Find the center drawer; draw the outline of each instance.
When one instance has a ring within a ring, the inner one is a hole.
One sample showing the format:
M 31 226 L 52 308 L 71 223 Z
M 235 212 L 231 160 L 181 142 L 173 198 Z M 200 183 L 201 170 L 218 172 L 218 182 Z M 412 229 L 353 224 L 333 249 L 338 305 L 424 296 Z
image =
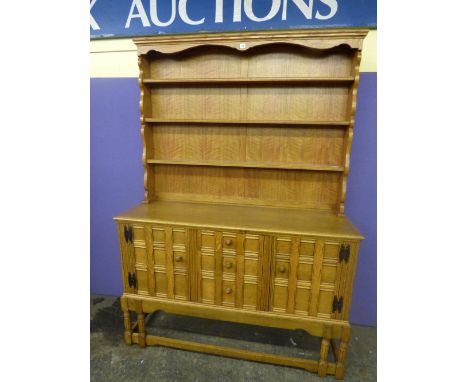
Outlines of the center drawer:
M 198 251 L 201 257 L 201 275 L 202 303 L 213 304 L 255 310 L 257 299 L 257 285 L 258 263 L 263 236 L 257 235 L 222 231 L 200 230 Z

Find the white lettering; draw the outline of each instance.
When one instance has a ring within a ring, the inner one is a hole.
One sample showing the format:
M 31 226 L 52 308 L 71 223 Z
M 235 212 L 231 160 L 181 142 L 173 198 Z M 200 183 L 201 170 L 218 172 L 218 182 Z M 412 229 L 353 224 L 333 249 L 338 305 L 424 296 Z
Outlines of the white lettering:
M 252 4 L 253 0 L 245 0 L 244 5 L 244 10 L 247 16 L 253 21 L 259 22 L 266 21 L 271 19 L 278 13 L 280 6 L 281 5 L 280 0 L 272 0 L 272 4 L 271 8 L 269 12 L 266 16 L 261 18 L 254 15 L 252 7 Z
M 307 6 L 306 1 L 308 0 L 292 0 L 293 2 L 299 9 L 304 15 L 308 20 L 312 19 L 313 1 L 314 0 L 309 0 L 309 4 Z M 282 20 L 286 20 L 287 18 L 287 8 L 288 0 L 284 0 L 283 5 L 282 16 Z
M 180 0 L 179 3 L 179 14 L 182 20 L 185 22 L 190 25 L 199 25 L 204 23 L 205 19 L 206 18 L 202 18 L 201 20 L 196 21 L 192 20 L 188 17 L 187 10 L 187 1 L 189 0 Z
M 100 28 L 99 26 L 93 17 L 91 13 L 91 11 L 93 7 L 97 1 L 98 0 L 92 0 L 91 4 L 90 5 L 90 25 L 93 30 L 100 30 Z
M 241 1 L 243 0 L 234 0 L 234 9 L 233 18 L 233 22 L 240 22 L 241 20 Z
M 157 13 L 157 0 L 151 0 L 150 3 L 150 13 L 151 21 L 156 25 L 161 27 L 165 27 L 171 25 L 175 19 L 176 15 L 176 0 L 172 0 L 172 11 L 170 19 L 166 22 L 163 22 L 159 20 Z
M 330 12 L 328 15 L 324 16 L 319 13 L 319 11 L 316 12 L 316 18 L 320 20 L 326 20 L 331 18 L 336 14 L 338 6 L 337 1 L 338 0 L 320 0 L 321 2 L 325 4 L 330 8 Z
M 223 21 L 223 0 L 216 0 L 216 6 L 215 19 L 215 23 L 222 23 Z
M 139 18 L 141 21 L 143 26 L 145 27 L 149 27 L 150 23 L 143 6 L 141 2 L 141 0 L 133 0 L 132 4 L 126 23 L 125 28 L 129 28 L 130 27 L 130 23 L 133 18 Z M 137 14 L 133 13 L 135 8 L 137 8 Z

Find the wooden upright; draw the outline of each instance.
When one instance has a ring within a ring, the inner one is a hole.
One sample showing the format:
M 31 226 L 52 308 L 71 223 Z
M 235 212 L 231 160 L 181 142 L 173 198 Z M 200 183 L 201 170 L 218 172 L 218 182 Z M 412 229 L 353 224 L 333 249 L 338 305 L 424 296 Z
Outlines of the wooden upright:
M 368 30 L 314 30 L 160 36 L 134 39 L 138 48 L 145 201 L 116 218 L 119 233 L 124 291 L 120 301 L 124 313 L 125 339 L 127 344 L 160 345 L 301 368 L 342 379 L 347 346 L 350 336 L 349 312 L 359 244 L 363 237 L 344 215 L 362 44 Z M 288 329 L 302 329 L 322 339 L 319 361 L 259 353 L 147 335 L 145 329 L 145 315 L 160 310 L 180 314 Z M 336 362 L 327 362 L 330 347 Z M 136 323 L 131 322 L 131 311 L 136 313 Z

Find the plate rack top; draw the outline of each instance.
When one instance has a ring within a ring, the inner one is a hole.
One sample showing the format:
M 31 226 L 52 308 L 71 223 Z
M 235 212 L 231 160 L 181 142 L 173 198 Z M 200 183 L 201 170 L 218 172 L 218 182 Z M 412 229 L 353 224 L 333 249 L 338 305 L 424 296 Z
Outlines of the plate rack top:
M 196 34 L 144 37 L 133 40 L 137 47 L 140 72 L 139 78 L 145 197 L 145 202 L 168 201 L 228 204 L 323 210 L 343 216 L 349 170 L 351 145 L 353 137 L 362 45 L 368 29 L 337 29 L 315 30 L 302 30 Z

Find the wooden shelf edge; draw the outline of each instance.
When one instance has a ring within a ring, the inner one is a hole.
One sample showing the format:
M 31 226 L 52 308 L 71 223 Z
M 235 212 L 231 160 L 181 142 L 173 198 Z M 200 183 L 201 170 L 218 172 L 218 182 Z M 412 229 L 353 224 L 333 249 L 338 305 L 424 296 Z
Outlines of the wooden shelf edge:
M 330 83 L 334 84 L 351 83 L 355 81 L 355 77 L 349 76 L 345 77 L 312 77 L 307 78 L 295 77 L 287 78 L 267 77 L 263 78 L 259 77 L 255 78 L 196 78 L 164 79 L 143 79 L 143 83 L 149 85 L 202 85 L 206 86 L 213 85 L 221 85 L 232 84 L 230 85 L 242 84 L 246 85 L 267 84 L 273 85 L 277 83 L 284 84 L 319 84 Z
M 187 166 L 200 166 L 223 167 L 255 168 L 266 169 L 296 170 L 313 171 L 338 172 L 344 172 L 344 166 L 324 165 L 311 165 L 303 163 L 278 163 L 242 162 L 229 162 L 207 161 L 181 161 L 169 160 L 149 159 L 145 162 L 149 164 L 176 165 Z
M 175 119 L 153 118 L 144 118 L 144 122 L 149 123 L 174 123 L 209 124 L 240 124 L 238 125 L 247 124 L 270 125 L 303 125 L 326 126 L 349 126 L 351 122 L 347 121 L 310 121 L 277 120 L 256 120 L 258 121 L 250 120 L 210 120 L 188 119 Z

